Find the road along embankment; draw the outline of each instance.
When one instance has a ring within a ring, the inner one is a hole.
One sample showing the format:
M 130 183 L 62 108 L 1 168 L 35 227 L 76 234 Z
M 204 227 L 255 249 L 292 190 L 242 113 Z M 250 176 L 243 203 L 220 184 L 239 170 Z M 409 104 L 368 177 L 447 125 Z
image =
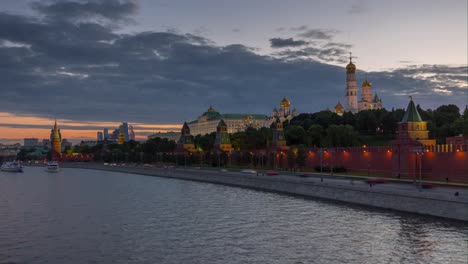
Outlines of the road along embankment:
M 410 190 L 412 191 L 396 188 L 379 189 L 376 185 L 373 189 L 359 181 L 351 183 L 345 180 L 339 181 L 325 178 L 322 183 L 319 178 L 301 178 L 293 176 L 280 175 L 276 176 L 266 176 L 233 172 L 223 172 L 210 170 L 146 168 L 131 166 L 105 166 L 100 164 L 86 163 L 66 163 L 61 166 L 67 168 L 75 168 L 103 170 L 178 179 L 205 182 L 284 193 L 289 194 L 327 199 L 363 205 L 420 214 L 459 220 L 468 221 L 468 197 L 462 195 L 456 196 L 450 193 Z

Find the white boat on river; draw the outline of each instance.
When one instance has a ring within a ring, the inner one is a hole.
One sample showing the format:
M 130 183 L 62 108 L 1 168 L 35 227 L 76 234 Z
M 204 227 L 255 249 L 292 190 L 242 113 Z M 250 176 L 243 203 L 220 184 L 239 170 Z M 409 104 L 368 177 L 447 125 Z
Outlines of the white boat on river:
M 57 161 L 51 161 L 47 163 L 46 167 L 48 172 L 58 172 L 60 169 L 59 165 Z
M 4 162 L 1 167 L 1 171 L 10 172 L 23 172 L 23 167 L 21 163 L 17 161 L 12 161 L 14 162 Z

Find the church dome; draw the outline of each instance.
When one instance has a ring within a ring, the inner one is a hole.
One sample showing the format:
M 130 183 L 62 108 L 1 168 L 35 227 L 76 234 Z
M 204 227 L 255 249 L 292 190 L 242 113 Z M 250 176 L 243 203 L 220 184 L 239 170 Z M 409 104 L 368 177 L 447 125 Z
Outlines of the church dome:
M 280 104 L 280 106 L 284 108 L 285 107 L 290 107 L 291 104 L 289 100 L 284 97 Z
M 347 74 L 348 73 L 355 73 L 356 69 L 356 65 L 354 64 L 350 61 L 350 62 L 346 67 Z
M 367 79 L 362 83 L 362 87 L 368 87 L 373 85 L 367 80 Z

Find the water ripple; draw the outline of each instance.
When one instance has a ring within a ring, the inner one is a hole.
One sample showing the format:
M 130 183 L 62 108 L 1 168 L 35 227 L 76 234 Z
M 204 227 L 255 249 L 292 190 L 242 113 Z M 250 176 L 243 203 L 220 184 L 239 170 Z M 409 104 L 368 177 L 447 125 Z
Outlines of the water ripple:
M 27 168 L 24 174 L 0 173 L 0 263 L 201 263 L 279 263 L 305 264 L 310 263 L 401 263 L 405 264 L 424 263 L 466 263 L 468 256 L 467 246 L 468 228 L 460 223 L 433 218 L 320 201 L 217 185 L 108 172 L 71 169 L 65 169 L 57 174 L 48 174 L 39 168 Z

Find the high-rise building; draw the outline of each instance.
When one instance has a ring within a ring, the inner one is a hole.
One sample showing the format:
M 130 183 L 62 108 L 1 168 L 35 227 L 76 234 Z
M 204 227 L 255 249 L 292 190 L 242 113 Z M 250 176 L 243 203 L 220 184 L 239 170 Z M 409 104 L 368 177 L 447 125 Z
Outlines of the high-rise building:
M 121 125 L 119 130 L 118 143 L 120 145 L 125 143 L 126 142 L 125 137 L 124 131 L 124 127 L 125 126 Z
M 135 133 L 132 125 L 129 125 L 129 140 L 135 140 Z
M 104 139 L 103 132 L 98 131 L 97 134 L 97 140 L 98 142 L 102 142 Z
M 39 139 L 37 138 L 24 138 L 24 142 L 23 146 L 26 147 L 32 147 L 39 146 Z
M 50 139 L 43 139 L 42 142 L 42 147 L 45 149 L 50 149 L 51 147 L 51 143 Z
M 104 128 L 103 132 L 104 132 L 103 136 L 105 140 L 109 140 L 110 139 L 109 136 L 108 128 Z
M 121 126 L 122 126 L 123 131 L 125 139 L 125 142 L 128 142 L 129 140 L 129 126 L 127 122 L 123 122 Z
M 66 147 L 72 147 L 72 142 L 71 142 L 66 139 L 62 139 L 62 147 L 63 151 Z

